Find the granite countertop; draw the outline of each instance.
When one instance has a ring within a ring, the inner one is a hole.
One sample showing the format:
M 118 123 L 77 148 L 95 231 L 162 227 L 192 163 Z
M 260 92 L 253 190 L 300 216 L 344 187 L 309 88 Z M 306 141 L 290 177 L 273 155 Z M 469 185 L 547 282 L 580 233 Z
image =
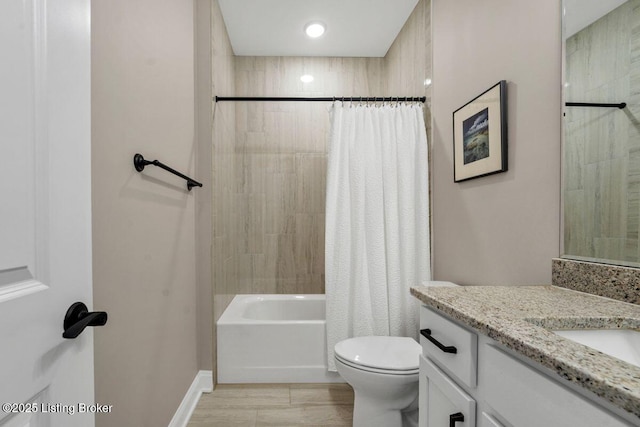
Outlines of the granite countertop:
M 520 354 L 556 372 L 559 376 L 577 384 L 633 414 L 640 417 L 640 368 L 554 334 L 547 329 L 606 329 L 623 328 L 640 330 L 640 306 L 554 286 L 486 286 L 434 287 L 416 286 L 411 289 L 411 294 L 427 305 L 493 339 Z

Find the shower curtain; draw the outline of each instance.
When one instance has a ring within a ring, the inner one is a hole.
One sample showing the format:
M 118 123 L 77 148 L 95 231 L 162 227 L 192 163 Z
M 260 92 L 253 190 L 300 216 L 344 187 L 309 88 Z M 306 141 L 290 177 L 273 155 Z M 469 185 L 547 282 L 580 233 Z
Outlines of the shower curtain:
M 328 365 L 330 371 L 336 371 L 333 350 L 336 343 L 349 337 L 373 335 L 418 337 L 418 303 L 409 293 L 409 288 L 430 279 L 429 197 L 427 138 L 421 105 L 346 106 L 336 101 L 331 110 L 331 129 L 327 176 L 325 255 L 325 273 Z

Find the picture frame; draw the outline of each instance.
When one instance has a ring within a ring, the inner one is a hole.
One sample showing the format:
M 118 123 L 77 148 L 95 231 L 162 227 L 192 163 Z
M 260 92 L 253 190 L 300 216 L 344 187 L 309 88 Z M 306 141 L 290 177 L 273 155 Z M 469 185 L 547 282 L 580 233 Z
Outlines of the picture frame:
M 507 108 L 507 84 L 506 80 L 502 80 L 453 112 L 454 182 L 459 182 L 507 171 L 508 167 Z

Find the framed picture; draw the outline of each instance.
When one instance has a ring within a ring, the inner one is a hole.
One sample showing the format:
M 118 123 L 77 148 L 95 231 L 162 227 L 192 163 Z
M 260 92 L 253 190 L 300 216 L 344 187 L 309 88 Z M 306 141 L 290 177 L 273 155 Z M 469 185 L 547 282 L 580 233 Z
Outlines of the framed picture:
M 453 113 L 454 159 L 454 182 L 459 182 L 492 174 L 507 171 L 507 106 L 506 81 L 503 80 L 458 109 Z

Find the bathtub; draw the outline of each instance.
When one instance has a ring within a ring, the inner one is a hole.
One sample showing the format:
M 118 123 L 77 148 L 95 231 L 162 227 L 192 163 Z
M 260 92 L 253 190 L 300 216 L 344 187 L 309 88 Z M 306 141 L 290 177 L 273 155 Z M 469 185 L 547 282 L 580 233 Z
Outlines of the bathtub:
M 325 304 L 325 295 L 236 295 L 217 322 L 217 383 L 305 383 L 344 382 L 336 372 L 327 372 Z

